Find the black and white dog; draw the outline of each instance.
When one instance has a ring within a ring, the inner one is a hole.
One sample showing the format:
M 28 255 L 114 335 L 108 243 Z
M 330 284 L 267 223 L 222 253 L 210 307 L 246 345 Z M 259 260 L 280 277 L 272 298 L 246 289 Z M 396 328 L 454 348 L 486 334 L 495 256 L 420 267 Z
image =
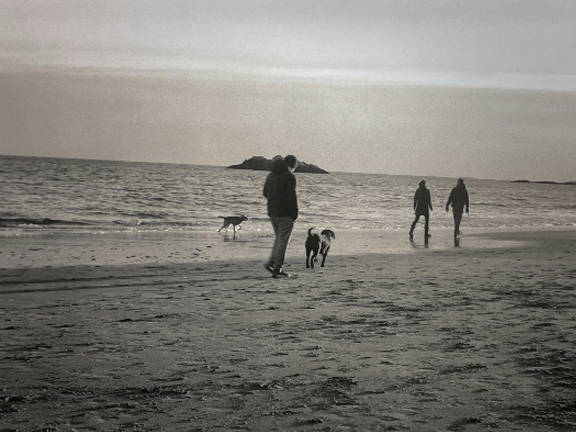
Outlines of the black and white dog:
M 320 235 L 312 233 L 313 227 L 308 230 L 308 236 L 305 243 L 306 253 L 306 268 L 314 268 L 314 263 L 316 260 L 318 253 L 323 256 L 321 266 L 325 268 L 325 263 L 331 244 L 332 239 L 335 239 L 335 234 L 332 230 L 326 229 L 321 231 Z

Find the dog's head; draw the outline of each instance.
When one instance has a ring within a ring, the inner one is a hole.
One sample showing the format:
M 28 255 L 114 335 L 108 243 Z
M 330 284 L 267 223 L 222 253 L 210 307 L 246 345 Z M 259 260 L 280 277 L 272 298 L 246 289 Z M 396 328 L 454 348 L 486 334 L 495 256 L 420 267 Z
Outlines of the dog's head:
M 248 219 L 249 218 L 245 215 L 241 215 L 240 218 L 242 221 L 247 221 Z
M 335 239 L 335 234 L 332 230 L 326 229 L 321 232 L 322 235 L 328 238 Z

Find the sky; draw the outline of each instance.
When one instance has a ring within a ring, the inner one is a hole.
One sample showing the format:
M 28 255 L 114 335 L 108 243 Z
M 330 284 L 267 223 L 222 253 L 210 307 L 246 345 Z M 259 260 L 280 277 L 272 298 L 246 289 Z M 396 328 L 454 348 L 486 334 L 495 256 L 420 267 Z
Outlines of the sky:
M 79 0 L 1 0 L 0 13 L 0 154 L 5 154 L 182 163 L 226 166 L 256 155 L 269 157 L 290 154 L 330 171 L 362 172 L 427 176 L 576 181 L 576 121 L 576 3 L 572 0 Z

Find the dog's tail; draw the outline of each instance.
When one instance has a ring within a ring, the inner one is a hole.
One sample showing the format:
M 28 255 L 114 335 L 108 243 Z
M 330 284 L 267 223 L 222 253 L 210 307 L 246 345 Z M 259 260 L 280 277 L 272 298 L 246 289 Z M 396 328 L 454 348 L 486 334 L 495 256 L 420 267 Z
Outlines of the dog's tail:
M 313 237 L 312 232 L 312 231 L 314 228 L 315 227 L 311 227 L 308 231 L 308 237 Z

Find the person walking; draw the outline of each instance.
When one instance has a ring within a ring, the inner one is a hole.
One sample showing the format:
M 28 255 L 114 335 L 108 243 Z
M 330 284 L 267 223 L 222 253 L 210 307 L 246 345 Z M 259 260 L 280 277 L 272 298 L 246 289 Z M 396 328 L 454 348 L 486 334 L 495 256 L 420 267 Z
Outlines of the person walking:
M 469 195 L 463 180 L 462 178 L 459 178 L 457 182 L 457 186 L 452 189 L 447 202 L 446 206 L 446 210 L 448 213 L 450 205 L 452 207 L 454 222 L 454 236 L 457 237 L 460 235 L 460 225 L 463 214 L 464 208 L 467 214 L 469 214 Z
M 425 241 L 427 241 L 429 234 L 429 223 L 430 211 L 433 211 L 433 207 L 431 201 L 430 191 L 426 188 L 426 184 L 425 179 L 419 182 L 419 186 L 415 193 L 414 198 L 413 206 L 415 213 L 415 218 L 411 226 L 409 234 L 411 240 L 412 239 L 414 230 L 421 216 L 424 216 L 425 220 Z
M 265 265 L 266 269 L 271 272 L 273 278 L 289 277 L 290 275 L 283 271 L 286 251 L 293 231 L 294 224 L 298 217 L 297 182 L 294 173 L 298 165 L 296 157 L 292 155 L 288 155 L 283 159 L 279 156 L 275 157 L 272 162 L 271 172 L 266 179 L 263 190 L 263 194 L 267 199 L 267 209 L 273 229 L 275 237 L 269 260 Z

